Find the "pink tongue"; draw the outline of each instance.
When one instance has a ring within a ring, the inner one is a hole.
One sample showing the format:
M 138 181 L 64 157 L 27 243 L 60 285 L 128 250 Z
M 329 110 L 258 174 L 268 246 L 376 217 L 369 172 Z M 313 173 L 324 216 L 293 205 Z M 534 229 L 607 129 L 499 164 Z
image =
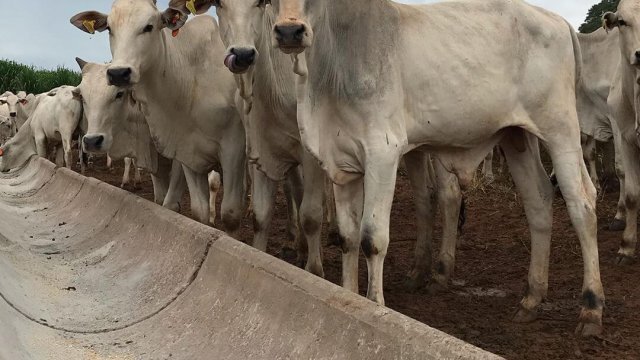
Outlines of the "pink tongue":
M 228 54 L 230 55 L 227 55 L 224 61 L 225 66 L 229 69 L 229 70 L 234 71 L 234 64 L 236 59 L 236 55 L 232 54 Z

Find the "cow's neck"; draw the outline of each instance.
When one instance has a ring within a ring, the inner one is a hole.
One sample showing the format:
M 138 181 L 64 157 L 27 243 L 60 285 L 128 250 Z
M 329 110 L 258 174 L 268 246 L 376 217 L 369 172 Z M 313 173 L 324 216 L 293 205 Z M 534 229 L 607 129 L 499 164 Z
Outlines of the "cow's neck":
M 185 71 L 189 71 L 193 69 L 182 69 L 184 62 L 180 58 L 181 54 L 181 49 L 177 49 L 173 42 L 168 41 L 166 31 L 161 31 L 160 36 L 158 56 L 152 63 L 152 65 L 141 74 L 140 81 L 134 88 L 136 94 L 142 102 L 147 104 L 151 102 L 158 104 L 163 104 L 163 108 L 169 108 L 169 104 L 178 104 L 185 103 L 183 98 L 192 92 L 185 90 L 190 88 L 192 80 L 192 76 L 185 76 Z
M 286 107 L 295 106 L 294 81 L 291 62 L 289 56 L 284 54 L 272 45 L 271 33 L 275 23 L 275 15 L 270 6 L 263 12 L 262 23 L 262 27 L 256 47 L 261 56 L 258 57 L 257 68 L 255 74 L 256 79 L 255 84 L 261 88 L 255 93 L 273 107 Z
M 392 63 L 399 37 L 399 15 L 392 2 L 385 0 L 335 0 L 332 6 L 316 6 L 313 11 L 321 12 L 310 16 L 317 21 L 314 27 L 314 44 L 307 52 L 310 84 L 312 89 L 320 90 L 338 98 L 357 100 L 371 98 L 384 92 L 384 88 L 388 86 L 389 71 L 394 68 Z
M 636 107 L 636 100 L 639 95 L 638 92 L 638 86 L 637 81 L 639 74 L 637 68 L 629 64 L 625 59 L 624 54 L 621 60 L 621 80 L 622 92 L 625 99 L 631 106 Z

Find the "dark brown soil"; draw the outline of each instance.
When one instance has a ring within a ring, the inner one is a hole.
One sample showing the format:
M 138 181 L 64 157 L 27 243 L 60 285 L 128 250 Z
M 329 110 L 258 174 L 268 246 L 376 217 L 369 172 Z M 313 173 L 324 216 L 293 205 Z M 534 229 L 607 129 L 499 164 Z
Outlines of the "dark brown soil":
M 613 265 L 621 234 L 604 230 L 615 212 L 617 193 L 606 193 L 598 203 L 600 249 L 602 278 L 607 299 L 604 319 L 605 333 L 599 338 L 583 339 L 574 335 L 579 308 L 582 279 L 582 262 L 579 242 L 570 222 L 563 200 L 559 197 L 554 203 L 554 224 L 550 271 L 549 299 L 542 306 L 540 319 L 532 324 L 516 324 L 511 321 L 525 288 L 529 257 L 529 234 L 521 202 L 508 178 L 499 179 L 494 185 L 480 185 L 467 193 L 467 223 L 464 230 L 463 242 L 457 253 L 457 265 L 454 283 L 448 292 L 431 296 L 425 292 L 409 293 L 403 287 L 403 282 L 411 264 L 416 231 L 412 193 L 406 177 L 401 174 L 398 179 L 397 191 L 392 212 L 391 242 L 385 265 L 385 295 L 387 306 L 422 322 L 490 351 L 511 359 L 640 359 L 640 327 L 634 320 L 640 313 L 640 288 L 636 282 L 640 276 L 640 264 L 623 267 Z M 280 192 L 270 237 L 269 253 L 278 254 L 283 246 L 291 246 L 286 239 L 286 205 Z M 324 263 L 327 280 L 339 284 L 341 268 L 339 248 L 324 246 Z M 112 171 L 104 170 L 99 164 L 89 171 L 90 175 L 116 186 L 120 185 L 123 164 L 116 163 L 116 169 Z M 147 199 L 152 199 L 153 193 L 149 177 L 145 174 L 143 185 L 135 193 Z M 244 219 L 239 240 L 250 243 L 252 238 L 251 220 Z M 361 291 L 366 291 L 366 265 L 362 259 L 360 270 Z M 469 295 L 468 291 L 475 288 L 486 294 Z M 185 196 L 182 208 L 188 210 L 188 200 Z

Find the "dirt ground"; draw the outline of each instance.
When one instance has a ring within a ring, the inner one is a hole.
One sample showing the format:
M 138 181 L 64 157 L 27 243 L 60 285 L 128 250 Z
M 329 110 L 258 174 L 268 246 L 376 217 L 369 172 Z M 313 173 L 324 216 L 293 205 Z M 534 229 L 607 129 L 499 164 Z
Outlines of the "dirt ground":
M 412 262 L 416 232 L 413 197 L 407 178 L 400 174 L 391 219 L 391 242 L 385 264 L 385 297 L 388 307 L 482 348 L 510 359 L 640 359 L 640 325 L 634 321 L 640 312 L 640 287 L 635 283 L 640 276 L 640 264 L 623 267 L 613 264 L 622 233 L 606 231 L 606 225 L 615 213 L 618 192 L 610 192 L 600 197 L 598 202 L 600 259 L 606 302 L 604 319 L 605 333 L 599 338 L 583 339 L 574 335 L 580 305 L 582 276 L 582 262 L 579 242 L 570 222 L 563 200 L 559 196 L 554 203 L 554 218 L 548 300 L 542 306 L 539 320 L 531 324 L 515 324 L 511 319 L 524 292 L 529 261 L 529 235 L 522 205 L 508 176 L 501 177 L 491 185 L 481 185 L 467 193 L 467 222 L 464 229 L 463 242 L 458 250 L 454 285 L 445 293 L 430 296 L 426 291 L 411 293 L 403 289 L 403 282 Z M 291 246 L 286 239 L 286 205 L 281 191 L 278 196 L 275 217 L 270 234 L 269 253 L 276 255 L 286 246 Z M 324 236 L 324 264 L 327 280 L 339 284 L 341 271 L 340 249 L 327 245 Z M 88 174 L 116 186 L 120 185 L 123 164 L 116 162 L 116 169 L 109 171 L 98 161 Z M 149 176 L 145 174 L 142 186 L 134 193 L 151 200 L 153 193 Z M 250 219 L 244 219 L 239 240 L 250 243 L 253 235 Z M 361 294 L 366 292 L 366 265 L 361 255 L 360 276 Z M 188 200 L 185 196 L 182 209 L 188 209 Z M 435 232 L 439 239 L 440 227 Z

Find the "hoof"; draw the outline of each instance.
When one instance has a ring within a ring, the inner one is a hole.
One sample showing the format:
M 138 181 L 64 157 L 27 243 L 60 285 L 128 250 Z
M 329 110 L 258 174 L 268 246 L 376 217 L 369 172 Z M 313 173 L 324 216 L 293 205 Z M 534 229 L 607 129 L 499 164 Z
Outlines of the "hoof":
M 635 263 L 635 259 L 633 257 L 621 254 L 618 254 L 615 263 L 620 266 L 626 266 L 631 265 Z
M 307 265 L 305 268 L 306 271 L 317 276 L 321 278 L 323 278 L 325 277 L 324 272 L 322 266 L 314 265 L 307 264 Z
M 513 318 L 513 322 L 518 323 L 529 323 L 533 322 L 537 319 L 538 315 L 537 311 L 533 310 L 529 310 L 522 307 L 520 307 L 516 313 Z
M 296 250 L 288 247 L 283 247 L 281 250 L 280 254 L 280 258 L 285 261 L 291 263 L 296 263 L 298 259 L 298 255 Z
M 448 290 L 448 287 L 439 283 L 435 281 L 429 284 L 429 285 L 427 289 L 429 290 L 427 291 L 429 295 L 436 295 L 444 293 Z
M 615 219 L 609 224 L 607 229 L 610 231 L 624 231 L 626 226 L 626 224 L 625 220 L 617 219 Z
M 575 334 L 584 337 L 593 337 L 601 335 L 603 331 L 602 325 L 597 324 L 593 323 L 579 323 L 575 331 Z
M 342 242 L 339 235 L 338 231 L 334 229 L 335 230 L 330 230 L 328 234 L 327 241 L 328 246 L 331 246 L 342 247 Z
M 412 273 L 408 275 L 403 284 L 404 289 L 408 292 L 413 293 L 423 288 L 427 285 L 426 276 L 422 275 L 423 276 L 416 274 L 413 270 Z

